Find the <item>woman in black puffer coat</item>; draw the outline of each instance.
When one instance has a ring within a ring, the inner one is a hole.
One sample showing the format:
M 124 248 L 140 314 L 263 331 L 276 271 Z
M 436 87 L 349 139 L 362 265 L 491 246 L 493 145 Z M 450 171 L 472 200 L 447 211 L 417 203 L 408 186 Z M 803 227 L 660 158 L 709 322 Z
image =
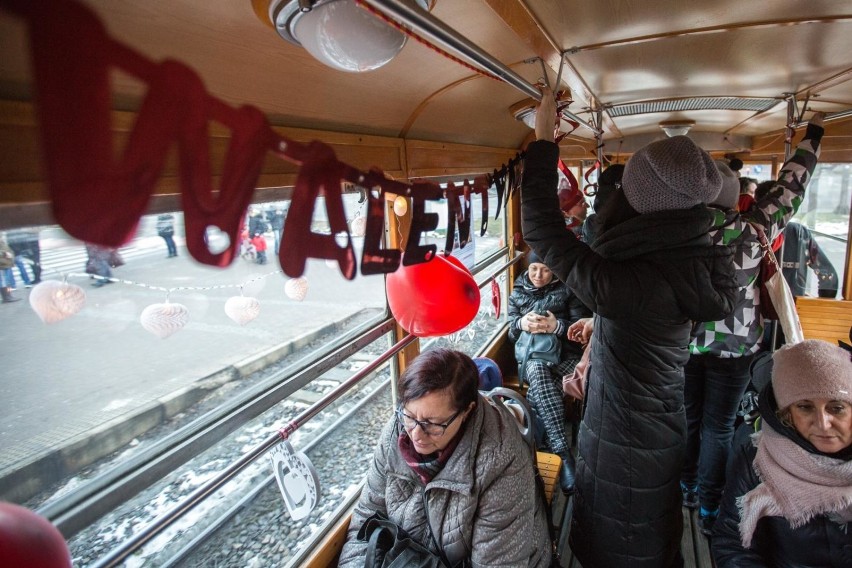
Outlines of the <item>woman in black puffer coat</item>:
M 527 147 L 522 188 L 522 216 L 525 241 L 596 315 L 587 377 L 586 408 L 579 434 L 575 507 L 571 531 L 571 548 L 584 567 L 636 567 L 659 568 L 679 565 L 682 524 L 679 478 L 685 451 L 685 421 L 683 403 L 683 366 L 687 360 L 692 322 L 722 319 L 732 310 L 737 293 L 730 247 L 712 245 L 709 234 L 715 218 L 705 204 L 716 198 L 722 182 L 712 158 L 683 135 L 651 144 L 636 152 L 625 167 L 622 190 L 615 193 L 601 213 L 601 231 L 591 248 L 564 230 L 556 196 L 558 146 L 552 142 L 555 104 L 550 93 L 545 91 L 537 116 L 537 140 Z
M 581 344 L 567 340 L 566 332 L 569 326 L 581 318 L 590 317 L 592 313 L 564 284 L 554 277 L 551 271 L 534 253 L 530 251 L 528 270 L 517 278 L 510 296 L 508 309 L 509 329 L 509 339 L 515 344 L 524 332 L 555 334 L 561 345 L 560 362 L 554 365 L 539 359 L 528 359 L 523 369 L 519 369 L 519 375 L 530 385 L 526 396 L 532 408 L 542 423 L 547 447 L 562 458 L 563 464 L 560 477 L 560 486 L 565 493 L 573 490 L 575 465 L 565 430 L 565 417 L 561 384 L 563 375 L 572 373 L 582 354 Z M 523 362 L 521 355 L 518 359 L 519 366 Z

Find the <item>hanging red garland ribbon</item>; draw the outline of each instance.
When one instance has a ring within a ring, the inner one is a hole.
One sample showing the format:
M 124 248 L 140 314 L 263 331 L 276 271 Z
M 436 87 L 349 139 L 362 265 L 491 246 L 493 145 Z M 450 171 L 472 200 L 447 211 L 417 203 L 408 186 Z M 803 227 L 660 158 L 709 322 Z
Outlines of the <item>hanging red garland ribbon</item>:
M 243 215 L 250 202 L 267 152 L 301 165 L 292 207 L 284 237 L 280 258 L 284 271 L 293 278 L 302 275 L 307 257 L 335 259 L 348 279 L 357 272 L 350 237 L 341 248 L 331 236 L 312 233 L 309 224 L 318 195 L 322 191 L 333 233 L 349 235 L 339 185 L 344 180 L 369 189 L 370 201 L 361 273 L 393 272 L 400 263 L 400 251 L 380 249 L 384 210 L 381 203 L 386 192 L 412 197 L 413 215 L 404 264 L 423 262 L 434 256 L 435 245 L 420 246 L 421 233 L 436 228 L 438 215 L 425 213 L 424 200 L 439 200 L 444 192 L 432 183 L 406 184 L 387 179 L 380 171 L 362 172 L 337 160 L 330 146 L 317 141 L 305 146 L 273 131 L 261 111 L 248 105 L 236 109 L 207 93 L 200 78 L 192 69 L 176 61 L 153 62 L 110 36 L 94 12 L 75 0 L 0 0 L 1 7 L 27 21 L 35 84 L 35 103 L 39 119 L 47 186 L 57 222 L 71 235 L 86 242 L 116 247 L 131 239 L 162 171 L 172 141 L 177 145 L 188 251 L 198 262 L 225 267 L 236 257 Z M 118 68 L 147 84 L 147 92 L 121 158 L 114 159 L 109 82 L 110 68 Z M 219 186 L 212 187 L 208 127 L 213 120 L 232 131 Z M 214 255 L 207 246 L 206 233 L 213 226 L 227 234 L 232 246 Z M 475 190 L 487 195 L 488 183 L 483 175 L 472 182 Z

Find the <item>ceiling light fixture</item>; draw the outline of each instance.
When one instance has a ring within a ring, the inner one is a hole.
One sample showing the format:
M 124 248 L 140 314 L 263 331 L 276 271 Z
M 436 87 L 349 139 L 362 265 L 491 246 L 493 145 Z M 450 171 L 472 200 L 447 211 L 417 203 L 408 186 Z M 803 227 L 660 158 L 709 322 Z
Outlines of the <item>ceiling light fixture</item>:
M 277 32 L 282 38 L 307 50 L 315 58 L 329 67 L 348 72 L 360 72 L 374 70 L 386 64 L 398 54 L 406 43 L 407 36 L 357 4 L 355 0 L 270 0 L 268 16 Z M 425 10 L 429 8 L 427 0 L 402 0 L 419 6 Z
M 681 135 L 686 135 L 690 130 L 694 126 L 695 122 L 691 120 L 675 120 L 671 121 L 664 121 L 659 123 L 659 126 L 665 133 L 669 137 Z
M 509 109 L 514 118 L 522 122 L 530 128 L 535 129 L 536 110 L 539 102 L 532 98 L 528 98 L 512 105 Z M 559 131 L 568 133 L 575 129 L 576 125 L 565 118 L 563 112 L 573 101 L 570 90 L 566 89 L 557 93 L 556 97 L 557 101 L 557 108 L 561 118 L 559 127 Z

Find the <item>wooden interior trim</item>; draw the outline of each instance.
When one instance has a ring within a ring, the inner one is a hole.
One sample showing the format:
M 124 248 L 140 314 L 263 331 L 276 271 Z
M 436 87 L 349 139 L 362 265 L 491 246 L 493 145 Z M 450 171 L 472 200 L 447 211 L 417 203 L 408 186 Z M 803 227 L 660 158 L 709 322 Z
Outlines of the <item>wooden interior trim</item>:
M 349 525 L 351 521 L 352 513 L 358 501 L 347 511 L 318 544 L 315 548 L 313 553 L 307 558 L 303 564 L 304 568 L 326 568 L 336 566 L 339 556 L 346 541 L 348 532 Z
M 517 153 L 517 149 L 444 143 L 419 140 L 405 140 L 406 157 L 407 161 L 409 178 L 425 178 L 447 176 L 469 176 L 486 173 L 491 173 L 494 169 L 498 169 Z
M 489 172 L 499 167 L 515 154 L 516 149 L 445 143 L 281 126 L 272 126 L 277 133 L 300 142 L 319 140 L 331 146 L 340 160 L 360 169 L 380 168 L 388 177 L 395 179 L 425 178 L 448 175 L 469 176 Z M 0 205 L 32 205 L 49 203 L 50 199 L 45 183 L 41 152 L 40 134 L 34 105 L 28 102 L 0 100 L 0 185 Z M 298 165 L 279 158 L 270 153 L 264 160 L 258 182 L 258 188 L 293 187 L 298 173 Z M 212 182 L 217 187 L 230 138 L 230 131 L 217 123 L 211 123 L 209 129 Z M 177 153 L 174 148 L 170 151 L 159 180 L 151 194 L 158 196 L 180 194 Z M 135 123 L 137 113 L 128 111 L 112 111 L 112 124 L 116 153 L 122 149 Z
M 422 100 L 412 112 L 408 119 L 403 126 L 399 134 L 400 138 L 405 138 L 416 120 L 425 109 L 435 98 L 463 84 L 478 78 L 484 78 L 484 76 L 477 74 L 472 74 L 447 85 L 432 93 Z

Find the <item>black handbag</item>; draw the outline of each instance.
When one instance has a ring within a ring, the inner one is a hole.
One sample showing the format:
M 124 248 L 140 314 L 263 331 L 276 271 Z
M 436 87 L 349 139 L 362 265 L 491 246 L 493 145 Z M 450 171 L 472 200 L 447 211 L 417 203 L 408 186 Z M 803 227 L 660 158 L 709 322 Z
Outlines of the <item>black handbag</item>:
M 447 568 L 441 558 L 415 540 L 401 527 L 389 519 L 382 513 L 376 512 L 365 521 L 357 535 L 358 540 L 368 543 L 364 568 Z
M 526 331 L 522 331 L 515 345 L 515 357 L 519 364 L 519 377 L 522 382 L 525 378 L 525 371 L 527 361 L 532 359 L 541 360 L 554 365 L 559 363 L 561 359 L 561 340 L 553 333 L 531 333 Z

